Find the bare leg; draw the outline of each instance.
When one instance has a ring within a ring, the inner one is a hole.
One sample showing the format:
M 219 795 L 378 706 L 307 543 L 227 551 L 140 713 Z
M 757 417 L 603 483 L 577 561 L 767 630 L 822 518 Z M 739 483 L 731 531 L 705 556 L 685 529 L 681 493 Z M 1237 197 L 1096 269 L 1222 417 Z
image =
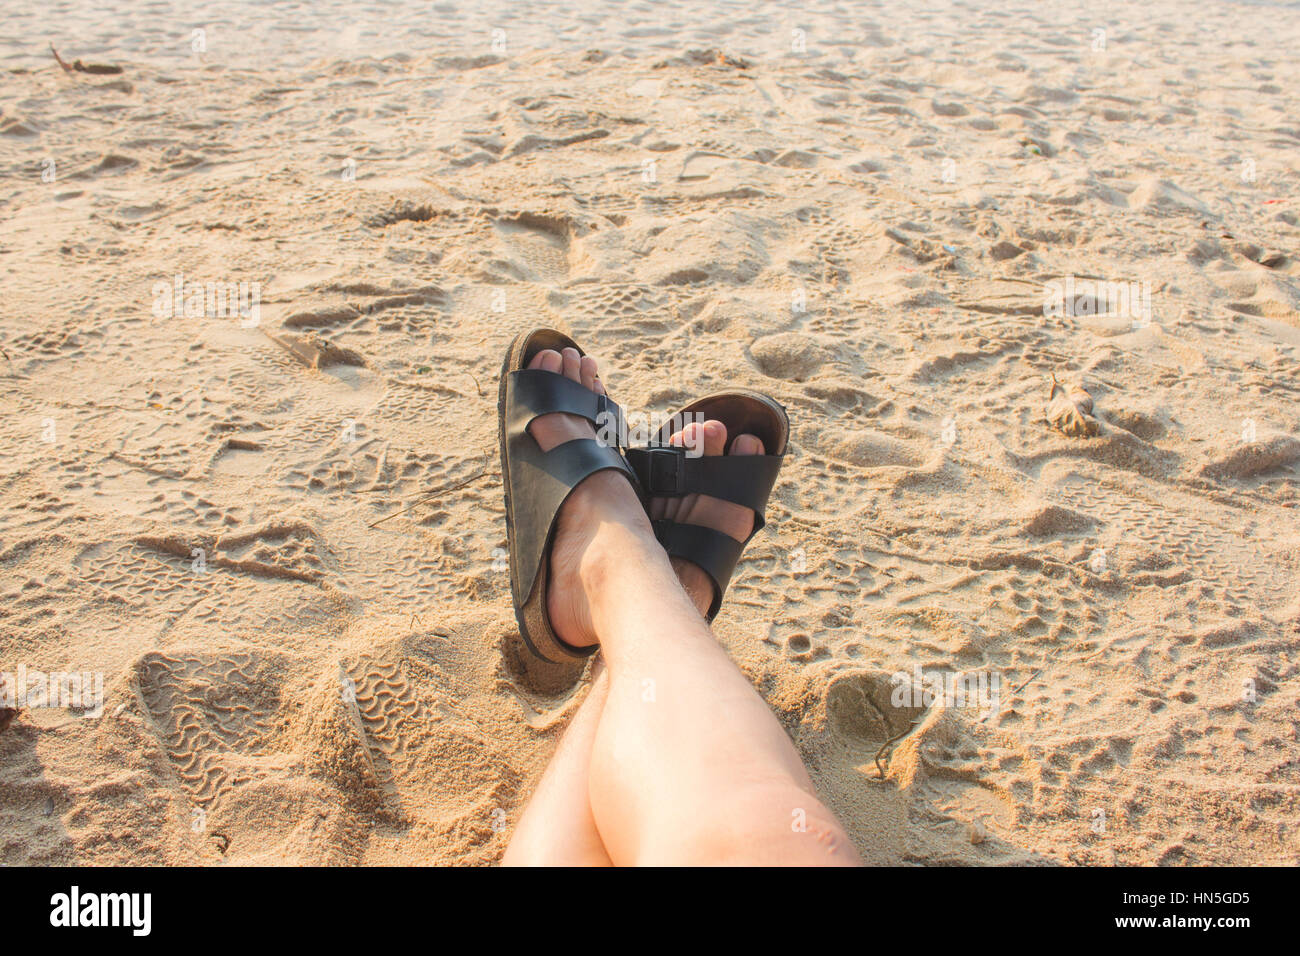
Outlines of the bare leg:
M 599 720 L 589 771 L 590 805 L 601 840 L 614 863 L 761 863 L 822 864 L 857 863 L 856 853 L 839 825 L 820 802 L 793 746 L 763 701 L 715 641 L 652 534 L 647 518 L 624 478 L 609 472 L 590 477 L 573 493 L 561 513 L 551 560 L 553 579 L 548 604 L 553 625 L 564 638 L 579 647 L 600 640 L 609 669 L 609 693 Z M 589 425 L 566 416 L 548 416 L 533 426 L 543 446 L 591 434 Z M 596 371 L 575 354 L 562 356 L 563 372 L 588 383 Z
M 760 696 L 722 650 L 679 585 L 664 553 L 632 527 L 622 526 L 591 589 L 592 617 L 610 670 L 610 692 L 601 716 L 590 767 L 592 810 L 605 847 L 616 863 L 687 864 L 816 864 L 856 862 L 856 852 L 838 824 L 820 802 L 793 745 Z
M 515 830 L 501 864 L 509 866 L 608 866 L 613 865 L 597 831 L 588 796 L 590 759 L 599 719 L 609 688 L 608 671 L 597 662 L 597 670 L 586 698 L 570 722 L 557 749 Z

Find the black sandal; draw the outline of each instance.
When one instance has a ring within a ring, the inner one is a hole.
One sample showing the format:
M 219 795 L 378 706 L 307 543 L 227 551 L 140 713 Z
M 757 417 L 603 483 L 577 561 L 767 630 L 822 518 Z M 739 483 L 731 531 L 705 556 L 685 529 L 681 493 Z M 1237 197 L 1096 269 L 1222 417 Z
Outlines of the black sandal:
M 659 431 L 654 442 L 643 448 L 627 448 L 626 457 L 638 477 L 647 502 L 654 496 L 679 496 L 696 492 L 735 503 L 754 510 L 754 528 L 743 542 L 710 528 L 666 520 L 652 520 L 655 535 L 669 555 L 697 564 L 711 579 L 715 592 L 705 621 L 712 622 L 721 605 L 724 594 L 746 544 L 765 524 L 765 508 L 787 449 L 790 425 L 784 406 L 759 392 L 735 390 L 704 397 L 684 407 Z M 690 421 L 719 420 L 727 426 L 728 440 L 723 455 L 690 457 L 687 447 L 667 445 L 669 437 Z M 766 454 L 756 456 L 727 454 L 735 438 L 750 433 L 761 440 Z
M 623 472 L 641 497 L 636 478 L 617 444 L 606 444 L 594 438 L 571 440 L 543 453 L 527 429 L 535 417 L 558 412 L 588 419 L 598 434 L 624 435 L 621 410 L 615 403 L 560 374 L 526 367 L 537 353 L 544 350 L 581 349 L 568 337 L 553 329 L 539 328 L 519 335 L 511 345 L 502 367 L 498 405 L 501 472 L 504 489 L 513 604 L 521 635 L 530 650 L 543 660 L 558 664 L 581 662 L 600 647 L 574 648 L 564 643 L 552 630 L 547 609 L 550 551 L 558 512 L 573 489 L 586 478 L 599 471 L 614 469 Z

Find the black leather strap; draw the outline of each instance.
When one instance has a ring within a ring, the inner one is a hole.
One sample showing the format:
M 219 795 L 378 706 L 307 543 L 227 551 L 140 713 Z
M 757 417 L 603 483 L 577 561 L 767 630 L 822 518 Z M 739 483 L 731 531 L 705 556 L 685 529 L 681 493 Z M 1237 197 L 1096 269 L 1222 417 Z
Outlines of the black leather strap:
M 521 433 L 536 417 L 558 412 L 576 415 L 587 419 L 597 429 L 597 437 L 605 444 L 620 447 L 625 444 L 626 431 L 621 408 L 606 396 L 594 393 L 580 383 L 559 374 L 539 369 L 524 369 L 510 373 L 508 417 L 507 425 L 510 433 Z
M 627 449 L 627 460 L 637 474 L 646 495 L 672 497 L 695 493 L 704 494 L 741 505 L 755 512 L 755 533 L 765 524 L 765 507 L 784 459 L 780 456 L 722 455 L 691 457 L 684 446 L 651 445 L 644 448 Z
M 652 522 L 656 536 L 669 555 L 701 566 L 714 584 L 714 595 L 706 619 L 711 622 L 721 605 L 723 596 L 746 543 L 765 523 L 765 508 L 784 456 L 720 455 L 691 457 L 685 447 L 655 444 L 646 447 L 626 449 L 626 458 L 636 475 L 647 498 L 658 496 L 675 497 L 694 493 L 703 494 L 750 508 L 755 516 L 751 535 L 743 542 L 710 528 L 664 520 Z
M 554 480 L 571 489 L 575 487 L 586 478 L 598 471 L 612 468 L 627 473 L 628 469 L 626 462 L 619 450 L 596 439 L 583 438 L 571 440 L 542 453 L 539 460 L 534 462 Z
M 746 544 L 721 532 L 706 527 L 663 520 L 652 522 L 655 535 L 670 556 L 682 558 L 700 566 L 714 583 L 714 595 L 705 619 L 711 622 L 720 608 L 723 596 Z

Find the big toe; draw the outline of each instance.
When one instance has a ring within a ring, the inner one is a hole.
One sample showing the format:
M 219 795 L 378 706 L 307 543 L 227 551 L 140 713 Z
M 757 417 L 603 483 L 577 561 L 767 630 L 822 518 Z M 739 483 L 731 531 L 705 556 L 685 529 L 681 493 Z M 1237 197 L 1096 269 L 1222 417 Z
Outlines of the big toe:
M 542 370 L 554 373 L 563 373 L 563 358 L 560 353 L 554 350 L 548 349 L 537 352 L 529 364 L 529 368 L 535 370 Z
M 710 420 L 703 422 L 692 422 L 670 437 L 669 444 L 683 446 L 687 449 L 687 457 L 699 457 L 703 455 L 721 455 L 725 448 L 727 432 L 725 424 L 717 420 Z
M 765 451 L 763 443 L 757 436 L 750 434 L 743 434 L 736 437 L 732 444 L 731 455 L 763 455 Z

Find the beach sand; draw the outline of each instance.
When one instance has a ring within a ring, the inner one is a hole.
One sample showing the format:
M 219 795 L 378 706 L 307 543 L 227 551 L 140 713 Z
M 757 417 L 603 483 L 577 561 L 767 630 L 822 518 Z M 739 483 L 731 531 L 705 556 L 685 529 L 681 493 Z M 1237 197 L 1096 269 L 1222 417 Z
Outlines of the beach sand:
M 794 738 L 822 794 L 871 864 L 1238 864 L 1299 862 L 1300 428 L 1299 10 L 1232 3 L 918 5 L 637 4 L 603 8 L 325 3 L 273 12 L 231 0 L 205 8 L 206 23 L 126 4 L 0 5 L 10 29 L 0 45 L 0 673 L 82 671 L 102 678 L 102 708 L 25 706 L 0 733 L 0 862 L 8 864 L 493 864 L 587 686 L 548 688 L 502 657 L 514 634 L 496 445 L 496 376 L 508 341 L 533 324 L 563 328 L 599 358 L 612 396 L 630 410 L 664 414 L 701 393 L 735 385 L 766 391 L 789 407 L 793 442 L 763 530 L 747 550 L 714 630 Z M 899 675 L 987 679 L 987 699 L 898 699 Z M 1045 419 L 1053 378 L 1091 393 L 1095 412 L 1068 436 Z M 52 41 L 66 62 L 120 66 L 122 73 L 65 72 L 47 52 Z M 185 306 L 196 284 L 236 296 Z

